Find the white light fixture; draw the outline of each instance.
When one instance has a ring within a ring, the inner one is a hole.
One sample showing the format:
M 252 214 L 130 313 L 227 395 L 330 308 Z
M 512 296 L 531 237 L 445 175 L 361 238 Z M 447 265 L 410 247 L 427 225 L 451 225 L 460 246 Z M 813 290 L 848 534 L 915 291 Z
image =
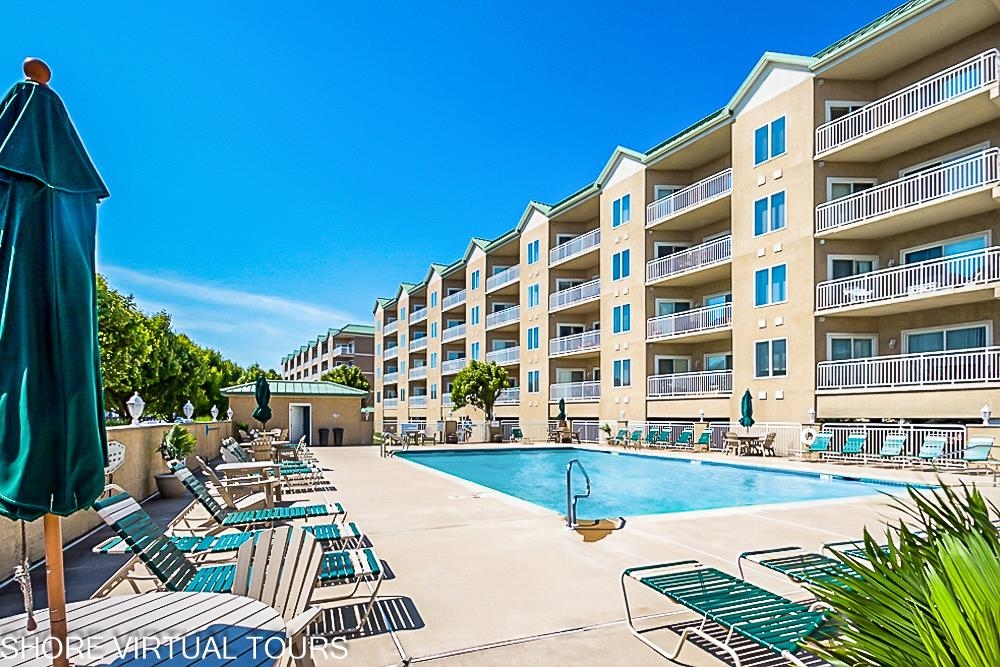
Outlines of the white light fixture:
M 808 424 L 815 424 L 816 411 L 814 407 L 810 407 L 808 411 Z
M 226 413 L 228 421 L 232 421 L 234 413 L 233 408 L 229 407 Z
M 194 407 L 192 403 L 188 400 L 182 408 L 183 413 L 187 420 L 191 420 L 194 413 Z
M 699 421 L 701 422 L 705 421 L 704 420 L 705 413 L 703 409 L 700 409 L 699 412 Z
M 132 419 L 132 425 L 138 425 L 139 419 L 142 415 L 146 403 L 142 400 L 137 391 L 133 395 L 126 403 L 127 408 Z
M 980 414 L 982 418 L 983 425 L 988 425 L 990 420 L 991 412 L 991 408 L 988 404 L 984 404 L 980 410 Z
M 210 411 L 210 413 L 212 417 L 212 421 L 214 422 L 218 420 L 219 411 L 216 405 L 213 405 Z

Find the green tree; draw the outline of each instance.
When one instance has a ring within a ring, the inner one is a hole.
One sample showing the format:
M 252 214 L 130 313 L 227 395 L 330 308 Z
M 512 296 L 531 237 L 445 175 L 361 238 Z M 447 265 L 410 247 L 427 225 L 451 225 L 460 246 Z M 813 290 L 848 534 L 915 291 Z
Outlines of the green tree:
M 242 384 L 254 382 L 259 375 L 263 374 L 266 379 L 271 380 L 278 380 L 282 379 L 280 374 L 273 369 L 263 370 L 258 362 L 243 370 L 237 384 Z
M 510 382 L 506 369 L 493 362 L 486 363 L 474 360 L 470 364 L 460 371 L 455 377 L 452 384 L 451 397 L 455 408 L 467 405 L 472 405 L 484 411 L 488 421 L 492 421 L 494 405 L 502 390 L 508 387 Z
M 320 379 L 323 381 L 333 382 L 366 391 L 370 391 L 371 387 L 369 382 L 359 367 L 351 365 L 342 365 L 333 368 L 322 375 Z
M 125 402 L 132 396 L 132 392 L 143 387 L 144 371 L 151 349 L 151 337 L 148 325 L 148 317 L 140 311 L 131 295 L 126 296 L 111 288 L 103 276 L 97 275 L 98 333 L 106 405 L 126 416 Z

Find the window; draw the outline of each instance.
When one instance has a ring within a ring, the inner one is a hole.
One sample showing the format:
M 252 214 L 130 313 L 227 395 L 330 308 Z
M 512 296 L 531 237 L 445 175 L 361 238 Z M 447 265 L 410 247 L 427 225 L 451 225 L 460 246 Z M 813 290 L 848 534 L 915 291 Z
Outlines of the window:
M 725 353 L 713 353 L 704 355 L 704 367 L 706 371 L 719 371 L 732 370 L 733 355 L 730 351 Z
M 401 372 L 405 373 L 406 371 L 407 362 L 405 360 L 401 360 L 403 361 L 400 361 L 400 372 Z
M 430 307 L 432 308 L 437 307 L 438 303 L 438 291 L 433 291 L 430 296 Z
M 868 102 L 848 101 L 826 101 L 826 122 L 837 120 L 861 108 Z
M 612 203 L 612 226 L 615 227 L 628 223 L 630 220 L 630 195 L 626 194 Z
M 829 256 L 828 273 L 831 279 L 844 278 L 869 272 L 877 269 L 877 257 L 873 256 Z
M 612 280 L 619 280 L 630 276 L 630 250 L 627 249 L 614 254 L 612 258 Z
M 755 271 L 755 306 L 765 306 L 783 302 L 787 299 L 786 266 L 784 264 Z
M 869 358 L 876 356 L 877 348 L 876 335 L 854 335 L 828 334 L 828 360 L 836 361 Z
M 672 195 L 681 190 L 686 186 L 674 185 L 654 185 L 654 201 L 656 201 Z
M 691 302 L 684 300 L 662 299 L 655 299 L 655 314 L 657 317 L 675 314 L 681 312 L 687 311 L 691 309 Z
M 907 264 L 920 261 L 935 259 L 986 248 L 989 243 L 989 234 L 977 234 L 969 236 L 953 239 L 927 246 L 906 249 L 901 252 L 901 260 Z
M 630 304 L 624 304 L 613 308 L 613 333 L 620 333 L 630 331 Z
M 631 385 L 630 364 L 630 359 L 620 359 L 613 362 L 613 386 L 618 387 L 627 387 Z
M 540 389 L 540 371 L 536 370 L 532 370 L 527 372 L 527 393 L 539 393 Z
M 760 378 L 785 376 L 787 372 L 787 344 L 786 339 L 775 339 L 767 341 L 758 341 L 755 345 L 755 377 Z
M 768 124 L 756 129 L 754 135 L 754 144 L 755 166 L 786 152 L 785 133 L 785 117 L 781 117 Z
M 400 339 L 399 346 L 404 347 L 406 346 L 406 334 L 404 333 L 405 334 L 400 334 L 399 341 Z
M 437 384 L 431 384 L 430 387 L 430 399 L 433 400 L 437 399 Z
M 539 261 L 540 255 L 540 240 L 536 240 L 529 243 L 527 247 L 527 264 L 533 264 Z
M 406 390 L 402 387 L 399 391 L 399 397 L 401 401 L 405 402 L 406 398 Z
M 990 346 L 991 332 L 989 323 L 970 325 L 960 325 L 953 327 L 922 330 L 903 332 L 905 353 L 924 353 L 979 348 Z
M 376 379 L 380 379 L 381 377 L 382 371 L 381 367 L 376 367 L 375 372 Z
M 376 353 L 375 351 L 376 356 L 381 356 L 381 343 L 377 343 L 379 344 L 376 344 Z
M 688 357 L 666 356 L 656 356 L 654 360 L 655 375 L 666 375 L 689 372 L 691 369 L 691 359 Z
M 470 322 L 472 326 L 478 325 L 480 321 L 480 306 L 477 305 L 471 308 L 470 315 Z
M 381 393 L 380 391 L 376 391 L 376 401 L 375 401 L 377 404 L 381 402 Z
M 785 204 L 785 192 L 783 191 L 754 201 L 754 235 L 759 236 L 785 227 L 786 223 Z
M 690 243 L 686 242 L 654 242 L 653 247 L 654 258 L 658 259 L 686 250 L 690 247 Z
M 528 307 L 530 308 L 538 306 L 540 302 L 540 288 L 538 283 L 529 286 L 528 291 Z
M 430 330 L 431 334 L 431 338 L 436 338 L 438 334 L 438 323 L 436 322 L 432 322 L 431 325 Z
M 400 314 L 399 318 L 402 322 L 406 320 L 406 308 L 405 306 L 400 308 Z
M 852 195 L 874 187 L 877 181 L 870 178 L 863 179 L 857 178 L 827 178 L 827 197 L 829 201 Z
M 480 270 L 475 270 L 471 275 L 471 290 L 477 290 L 480 285 Z
M 437 367 L 438 353 L 433 351 L 430 355 L 430 368 L 433 368 L 432 369 Z
M 470 355 L 472 360 L 478 360 L 480 357 L 480 342 L 472 342 L 470 348 Z
M 527 333 L 527 349 L 530 350 L 538 349 L 540 345 L 539 336 L 539 326 L 528 328 Z

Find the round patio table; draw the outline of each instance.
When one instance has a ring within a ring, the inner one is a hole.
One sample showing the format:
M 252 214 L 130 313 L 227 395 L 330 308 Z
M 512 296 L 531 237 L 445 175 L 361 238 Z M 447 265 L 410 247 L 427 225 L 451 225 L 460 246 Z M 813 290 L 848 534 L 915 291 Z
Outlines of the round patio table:
M 280 465 L 274 462 L 258 461 L 256 462 L 241 462 L 221 463 L 215 466 L 215 471 L 226 477 L 233 475 L 255 475 L 271 479 L 274 483 L 266 485 L 265 493 L 268 497 L 268 507 L 273 507 L 274 501 L 281 501 Z
M 112 596 L 67 604 L 68 656 L 73 666 L 90 665 L 140 666 L 155 665 L 171 666 L 223 664 L 253 667 L 274 665 L 280 656 L 286 637 L 284 621 L 272 607 L 253 599 L 226 594 L 194 593 L 147 593 L 142 595 Z M 43 608 L 34 614 L 38 628 L 30 633 L 25 628 L 26 614 L 0 619 L 0 667 L 49 667 L 52 659 L 48 610 Z

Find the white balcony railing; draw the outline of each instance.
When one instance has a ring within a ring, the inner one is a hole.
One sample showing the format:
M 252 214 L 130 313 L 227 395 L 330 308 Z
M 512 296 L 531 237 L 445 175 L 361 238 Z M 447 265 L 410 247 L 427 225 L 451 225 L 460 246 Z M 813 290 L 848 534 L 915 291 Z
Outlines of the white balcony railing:
M 387 397 L 383 399 L 383 407 L 386 409 L 394 409 L 398 408 L 399 400 L 397 397 Z
M 647 320 L 647 340 L 655 340 L 699 332 L 730 328 L 732 324 L 732 303 L 726 303 L 718 305 L 707 306 L 673 314 L 651 318 Z
M 601 385 L 600 381 L 585 381 L 583 382 L 577 382 L 559 383 L 551 384 L 549 389 L 550 401 L 554 402 L 563 399 L 567 402 L 577 402 L 596 401 L 600 399 L 601 393 Z
M 828 361 L 817 363 L 817 389 L 823 391 L 849 391 L 866 390 L 887 391 L 925 389 L 937 389 L 948 386 L 991 384 L 1000 383 L 1000 346 L 939 352 L 908 354 L 838 361 Z
M 466 334 L 466 324 L 462 323 L 443 329 L 442 334 L 442 342 L 446 342 L 464 337 Z
M 441 365 L 442 374 L 451 374 L 456 373 L 467 365 L 467 360 L 464 356 L 463 358 L 444 360 Z
M 549 351 L 550 355 L 555 356 L 600 349 L 601 330 L 590 330 L 576 334 L 550 339 Z
M 331 355 L 334 358 L 345 356 L 353 356 L 355 353 L 355 349 L 353 344 L 346 345 L 339 345 L 333 348 Z
M 428 314 L 428 307 L 423 307 L 412 311 L 409 318 L 409 323 L 412 324 L 422 321 L 426 319 Z
M 556 310 L 599 298 L 600 296 L 600 279 L 598 278 L 570 288 L 554 292 L 550 296 L 550 301 L 549 305 L 551 310 Z
M 425 349 L 428 345 L 428 338 L 427 335 L 412 339 L 409 344 L 409 351 L 417 351 Z
M 733 371 L 707 371 L 648 376 L 647 381 L 647 396 L 651 398 L 705 395 L 727 395 L 732 393 L 733 381 Z
M 519 387 L 512 387 L 501 390 L 495 402 L 496 405 L 515 405 L 519 403 Z
M 488 352 L 485 357 L 486 362 L 494 362 L 501 366 L 519 363 L 520 346 L 514 346 Z
M 486 328 L 489 329 L 511 323 L 516 322 L 519 318 L 519 306 L 513 306 L 499 311 L 488 314 L 486 318 Z
M 486 291 L 489 292 L 514 282 L 518 280 L 520 269 L 519 265 L 515 265 L 497 273 L 487 278 L 486 285 Z
M 646 264 L 646 281 L 650 282 L 663 279 L 675 275 L 730 261 L 732 257 L 732 241 L 731 236 L 727 235 L 651 261 Z
M 426 394 L 421 395 L 411 395 L 408 401 L 409 407 L 414 408 L 427 408 L 428 398 Z
M 399 324 L 399 319 L 393 320 L 385 324 L 383 330 L 384 335 L 389 335 L 394 333 L 398 330 Z
M 399 376 L 399 371 L 392 371 L 394 372 L 385 373 L 383 377 L 383 384 L 394 384 L 398 382 Z
M 732 168 L 723 171 L 708 177 L 666 197 L 660 199 L 649 204 L 646 210 L 646 225 L 653 225 L 665 219 L 720 197 L 730 194 L 732 190 Z
M 594 248 L 600 244 L 600 229 L 594 229 L 555 247 L 550 250 L 550 264 L 554 264 L 583 253 Z
M 986 284 L 1000 281 L 1000 247 L 991 247 L 950 256 L 897 266 L 839 279 L 822 282 L 817 285 L 817 311 L 866 304 L 875 304 L 910 297 L 940 293 L 963 287 Z
M 411 380 L 417 380 L 426 378 L 428 373 L 428 367 L 425 365 L 421 366 L 415 366 L 410 368 L 408 372 L 408 378 Z
M 453 403 L 450 391 L 441 394 L 441 403 L 442 407 L 453 407 Z
M 973 92 L 982 90 L 994 85 L 1000 80 L 1000 60 L 997 49 L 991 49 L 878 100 L 842 117 L 819 126 L 816 130 L 816 153 L 820 154 L 859 139 L 924 112 Z
M 385 348 L 383 355 L 383 360 L 388 360 L 397 358 L 399 353 L 399 345 L 393 345 L 395 346 Z
M 467 297 L 467 292 L 464 288 L 463 290 L 451 294 L 444 297 L 442 301 L 442 310 L 448 310 L 465 302 Z
M 820 233 L 950 197 L 995 184 L 1000 178 L 1000 148 L 991 148 L 930 169 L 900 178 L 852 195 L 839 198 L 816 206 L 816 232 Z

